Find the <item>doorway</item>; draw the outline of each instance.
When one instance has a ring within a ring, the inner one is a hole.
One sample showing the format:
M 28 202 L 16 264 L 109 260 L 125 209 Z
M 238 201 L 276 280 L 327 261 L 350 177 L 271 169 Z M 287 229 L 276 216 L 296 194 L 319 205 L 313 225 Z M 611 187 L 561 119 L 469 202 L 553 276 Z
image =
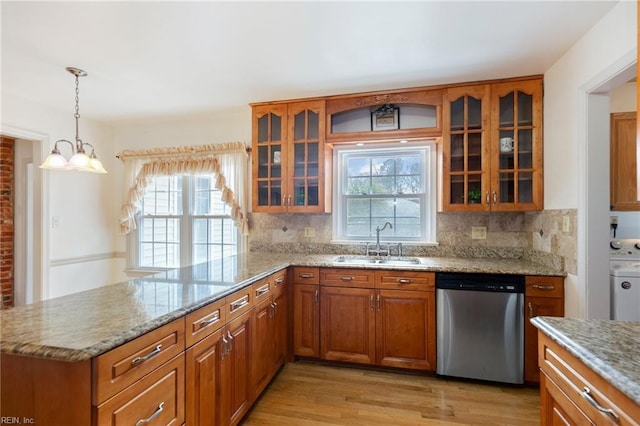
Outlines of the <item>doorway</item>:
M 579 109 L 581 116 L 579 122 L 585 124 L 579 128 L 578 140 L 585 140 L 584 144 L 579 144 L 578 155 L 579 190 L 578 197 L 578 276 L 582 278 L 582 291 L 580 304 L 583 318 L 610 319 L 609 254 L 610 231 L 609 227 L 610 183 L 609 145 L 610 133 L 610 92 L 637 77 L 637 56 L 635 52 L 631 52 L 606 69 L 582 87 L 580 91 L 580 103 L 584 106 Z
M 49 245 L 47 219 L 48 203 L 46 197 L 47 178 L 37 166 L 47 154 L 48 137 L 42 134 L 22 129 L 3 126 L 1 135 L 15 140 L 14 145 L 14 181 L 13 185 L 14 199 L 14 246 L 13 297 L 15 306 L 36 302 L 47 298 L 47 292 L 49 264 Z

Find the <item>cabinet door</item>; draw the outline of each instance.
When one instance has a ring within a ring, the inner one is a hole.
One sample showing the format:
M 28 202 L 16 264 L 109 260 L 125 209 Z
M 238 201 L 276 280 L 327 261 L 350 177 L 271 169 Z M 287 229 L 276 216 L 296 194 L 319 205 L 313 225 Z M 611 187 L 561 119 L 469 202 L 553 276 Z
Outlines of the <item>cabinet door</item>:
M 444 211 L 483 211 L 491 209 L 487 198 L 490 188 L 489 174 L 490 166 L 489 136 L 490 110 L 489 106 L 490 90 L 490 85 L 464 87 L 450 88 L 444 96 L 443 117 L 443 205 Z
M 251 311 L 241 316 L 229 324 L 227 328 L 226 337 L 229 341 L 229 346 L 224 362 L 227 373 L 223 376 L 226 381 L 223 387 L 228 396 L 226 409 L 227 415 L 226 419 L 230 425 L 236 425 L 246 413 L 250 407 L 253 401 L 252 370 L 252 338 L 253 328 Z
M 218 330 L 186 351 L 186 423 L 190 425 L 213 426 L 220 424 L 220 414 L 221 402 L 218 396 L 222 382 L 222 371 L 221 366 L 224 346 L 222 340 L 222 331 Z
M 285 201 L 289 212 L 324 212 L 324 207 L 325 186 L 324 169 L 324 148 L 325 116 L 324 101 L 308 101 L 288 104 L 288 165 L 288 190 Z
M 309 357 L 320 358 L 320 353 L 319 331 L 320 309 L 319 286 L 311 284 L 294 284 L 293 317 L 293 350 L 295 355 Z
M 528 319 L 525 323 L 525 339 L 524 380 L 527 382 L 538 382 L 540 374 L 538 364 L 538 337 L 537 328 L 528 320 L 536 316 L 563 316 L 564 308 L 564 303 L 563 299 L 557 298 L 533 297 L 525 297 L 525 308 Z
M 351 362 L 365 364 L 375 364 L 375 291 L 371 289 L 330 287 L 321 287 L 321 341 L 320 346 L 322 355 L 322 359 Z
M 638 198 L 636 175 L 637 170 L 636 125 L 636 112 L 611 113 L 611 127 L 610 148 L 611 152 L 610 161 L 610 186 L 611 210 L 622 211 L 635 211 L 640 210 L 640 202 Z
M 491 121 L 492 125 L 491 148 L 491 196 L 492 210 L 501 211 L 515 211 L 542 210 L 543 200 L 542 163 L 542 80 L 530 80 L 526 81 L 495 84 L 491 86 Z
M 425 370 L 435 370 L 435 297 L 434 292 L 394 290 L 379 290 L 376 299 L 377 308 L 376 319 L 376 361 L 378 365 Z
M 255 106 L 252 111 L 252 172 L 253 180 L 252 203 L 254 212 L 269 212 L 274 213 L 286 211 L 285 205 L 287 190 L 286 186 L 287 166 L 287 128 L 286 124 L 287 116 L 287 108 L 286 104 Z
M 287 356 L 289 322 L 288 318 L 289 306 L 289 297 L 286 282 L 283 282 L 274 295 L 274 299 L 273 303 L 274 307 L 274 341 L 273 374 L 285 363 Z
M 254 375 L 253 384 L 256 396 L 261 393 L 269 382 L 273 369 L 274 349 L 275 351 L 274 340 L 274 310 L 271 298 L 267 298 L 254 309 L 254 345 L 253 352 L 254 356 L 253 367 L 253 373 Z

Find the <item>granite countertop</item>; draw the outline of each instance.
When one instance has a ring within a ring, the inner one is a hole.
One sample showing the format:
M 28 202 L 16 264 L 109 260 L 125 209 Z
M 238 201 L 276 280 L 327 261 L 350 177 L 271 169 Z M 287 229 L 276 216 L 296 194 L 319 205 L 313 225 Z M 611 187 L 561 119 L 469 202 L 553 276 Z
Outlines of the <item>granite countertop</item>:
M 591 320 L 549 317 L 536 317 L 531 320 L 534 325 L 590 368 L 636 403 L 640 405 L 640 323 L 632 322 L 605 320 Z
M 254 283 L 268 275 L 290 266 L 338 267 L 456 272 L 476 272 L 534 275 L 564 275 L 566 274 L 528 261 L 509 259 L 430 258 L 422 258 L 419 265 L 344 264 L 335 262 L 337 255 L 280 254 L 252 252 L 244 255 L 233 256 L 203 264 L 186 267 L 40 302 L 0 311 L 0 352 L 75 362 L 90 359 L 214 301 Z

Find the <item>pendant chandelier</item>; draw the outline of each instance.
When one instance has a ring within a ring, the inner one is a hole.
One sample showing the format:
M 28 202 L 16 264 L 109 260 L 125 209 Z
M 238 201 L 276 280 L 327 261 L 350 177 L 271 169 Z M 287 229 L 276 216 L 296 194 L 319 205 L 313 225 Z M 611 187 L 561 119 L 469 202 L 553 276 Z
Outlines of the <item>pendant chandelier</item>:
M 107 173 L 100 161 L 96 157 L 93 145 L 82 141 L 79 136 L 78 128 L 79 128 L 78 122 L 80 117 L 79 110 L 79 77 L 83 77 L 87 75 L 86 71 L 72 67 L 67 67 L 66 70 L 75 76 L 76 95 L 75 98 L 75 144 L 69 140 L 63 139 L 56 141 L 50 155 L 45 160 L 39 168 L 55 170 L 72 170 L 87 171 L 97 173 Z M 62 141 L 71 145 L 72 156 L 68 162 L 57 147 Z M 91 152 L 88 156 L 84 147 L 91 147 Z

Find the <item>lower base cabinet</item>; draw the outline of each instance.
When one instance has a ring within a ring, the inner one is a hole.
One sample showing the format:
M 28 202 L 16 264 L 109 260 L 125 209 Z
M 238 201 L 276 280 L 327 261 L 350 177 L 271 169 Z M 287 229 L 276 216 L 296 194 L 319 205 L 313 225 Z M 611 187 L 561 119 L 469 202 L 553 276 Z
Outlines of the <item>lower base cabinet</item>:
M 435 352 L 435 274 L 420 272 L 382 271 L 322 268 L 318 272 L 319 277 L 318 284 L 294 283 L 294 355 L 335 361 L 419 370 L 434 371 L 436 367 Z

